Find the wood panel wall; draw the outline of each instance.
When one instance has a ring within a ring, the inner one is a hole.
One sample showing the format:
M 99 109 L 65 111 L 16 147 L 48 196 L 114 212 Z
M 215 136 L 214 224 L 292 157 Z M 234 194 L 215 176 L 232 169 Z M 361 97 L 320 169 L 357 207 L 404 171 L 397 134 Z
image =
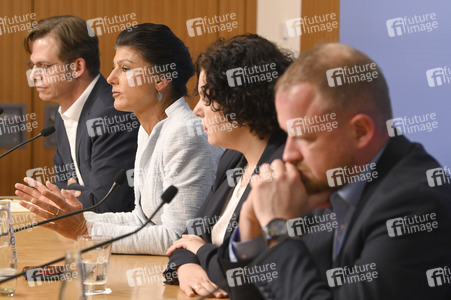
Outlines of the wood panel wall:
M 14 17 L 35 12 L 37 20 L 52 16 L 69 14 L 79 16 L 86 20 L 94 18 L 135 13 L 138 23 L 152 22 L 165 24 L 169 26 L 177 36 L 183 40 L 189 48 L 193 59 L 220 36 L 228 37 L 248 32 L 256 33 L 256 10 L 257 0 L 106 0 L 80 0 L 76 1 L 54 0 L 1 0 L 0 5 L 0 16 Z M 35 91 L 27 85 L 25 64 L 29 59 L 23 48 L 23 42 L 26 32 L 16 32 L 16 33 L 0 35 L 0 108 L 2 103 L 26 103 L 28 113 L 34 112 L 37 114 L 38 128 L 27 134 L 28 139 L 37 134 L 44 126 L 44 102 L 40 100 Z M 54 149 L 44 149 L 44 139 L 41 138 L 0 160 L 0 195 L 14 195 L 14 184 L 21 181 L 28 169 L 53 166 Z M 226 14 L 235 12 L 238 28 L 228 32 L 213 33 L 190 37 L 187 32 L 186 21 L 193 18 Z M 118 33 L 99 35 L 99 44 L 101 56 L 101 72 L 106 78 L 111 70 L 114 53 L 114 44 Z M 188 84 L 188 91 L 192 92 L 195 86 L 196 79 L 193 77 Z M 189 103 L 193 107 L 198 99 L 188 98 Z M 0 149 L 2 153 L 7 149 Z
M 86 20 L 94 18 L 135 13 L 138 23 L 149 22 L 167 24 L 186 44 L 190 50 L 193 60 L 210 44 L 214 42 L 220 36 L 227 38 L 247 32 L 256 33 L 256 22 L 257 0 L 81 0 L 75 1 L 53 0 L 1 0 L 0 5 L 0 18 L 5 16 L 12 17 L 35 13 L 37 20 L 52 16 L 69 14 L 81 17 Z M 26 104 L 28 113 L 36 112 L 39 127 L 27 133 L 27 138 L 34 136 L 44 127 L 44 102 L 38 98 L 37 93 L 27 85 L 25 64 L 29 59 L 23 48 L 23 42 L 26 32 L 22 31 L 14 33 L 3 33 L 0 37 L 0 108 L 2 103 L 19 103 Z M 39 167 L 53 167 L 54 149 L 44 149 L 44 139 L 41 138 L 0 160 L 0 195 L 13 195 L 15 182 L 21 182 L 26 170 Z M 187 32 L 186 21 L 193 18 L 226 14 L 227 13 L 236 13 L 238 28 L 230 32 L 226 31 L 190 37 Z M 307 16 L 321 15 L 334 12 L 339 16 L 339 0 L 303 0 L 301 14 Z M 114 44 L 118 33 L 99 35 L 101 59 L 101 72 L 106 78 L 110 72 L 114 55 Z M 326 42 L 335 42 L 339 40 L 339 29 L 331 32 L 321 32 L 313 34 L 302 34 L 301 39 L 301 51 L 311 48 L 317 43 Z M 195 86 L 196 79 L 193 77 L 188 84 L 188 91 L 192 92 Z M 187 100 L 193 108 L 197 100 L 197 97 L 191 97 Z M 1 153 L 7 149 L 0 149 Z
M 303 0 L 301 6 L 301 16 L 304 17 L 306 16 L 310 18 L 315 16 L 324 16 L 327 14 L 335 13 L 339 25 L 340 13 L 340 0 Z M 322 31 L 311 34 L 301 34 L 301 52 L 309 49 L 313 47 L 318 43 L 337 42 L 339 41 L 339 28 L 329 31 Z

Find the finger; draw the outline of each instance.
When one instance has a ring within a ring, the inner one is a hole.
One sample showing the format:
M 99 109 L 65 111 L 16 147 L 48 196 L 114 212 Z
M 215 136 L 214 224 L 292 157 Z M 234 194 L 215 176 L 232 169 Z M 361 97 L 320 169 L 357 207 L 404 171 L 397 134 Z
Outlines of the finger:
M 182 239 L 189 239 L 194 238 L 199 236 L 196 235 L 186 234 L 182 234 L 181 240 Z
M 295 165 L 290 163 L 286 163 L 285 165 L 286 173 L 290 179 L 291 178 L 292 178 L 297 181 L 300 181 L 300 175 L 299 171 Z
M 63 189 L 61 192 L 67 202 L 66 203 L 71 206 L 76 208 L 81 209 L 83 208 L 83 204 L 73 195 L 75 194 L 67 190 Z
M 48 190 L 42 192 L 42 195 L 50 200 L 59 207 L 63 210 L 70 210 L 70 207 L 65 200 L 64 197 L 62 197 Z
M 40 182 L 35 180 L 34 179 L 29 177 L 25 177 L 24 180 L 30 186 L 34 188 L 41 193 L 46 190 L 48 190 L 47 187 Z
M 32 205 L 25 201 L 20 201 L 19 204 L 23 207 L 29 210 L 30 210 L 30 208 L 34 205 Z M 31 199 L 30 200 L 31 202 Z
M 180 288 L 187 296 L 192 297 L 196 295 L 196 294 L 192 288 L 188 285 L 182 285 L 184 284 L 180 285 Z
M 202 296 L 208 295 L 211 291 L 215 290 L 217 286 L 213 283 L 210 281 L 204 281 L 206 282 L 202 282 L 201 288 L 197 289 L 196 290 L 197 293 Z M 213 295 L 216 297 L 220 295 L 220 293 L 215 292 Z
M 67 182 L 67 186 L 71 185 L 72 184 L 77 183 L 77 180 L 76 179 L 72 177 L 73 178 L 70 178 Z
M 193 289 L 197 294 L 201 296 L 205 296 L 209 294 L 211 290 L 212 292 L 215 288 L 211 286 L 208 282 L 203 282 L 202 284 L 194 286 Z
M 20 183 L 16 183 L 15 186 L 15 188 L 23 193 L 24 193 L 31 196 L 31 197 L 38 198 L 40 197 L 41 193 L 35 189 L 31 187 L 24 185 Z
M 216 292 L 221 296 L 217 298 L 224 298 L 228 297 L 228 293 L 225 291 L 221 289 L 220 289 Z
M 279 175 L 282 176 L 286 174 L 287 172 L 286 165 L 282 160 L 278 159 L 277 159 L 273 161 L 270 166 L 272 171 L 273 172 L 275 172 L 279 177 Z
M 45 219 L 49 219 L 54 217 L 54 215 L 36 206 L 29 203 L 23 201 L 22 206 L 23 206 L 29 210 L 31 212 Z M 32 199 L 32 203 L 33 201 L 35 199 Z
M 77 197 L 81 196 L 81 191 L 75 190 L 65 190 L 70 193 L 75 197 Z
M 17 190 L 15 191 L 15 195 L 16 195 L 21 198 L 29 202 L 30 202 L 33 197 L 28 194 L 25 193 L 19 190 Z
M 35 198 L 33 198 L 31 202 L 32 203 L 36 206 L 47 211 L 48 212 L 54 215 L 56 215 L 61 209 L 45 201 L 40 200 Z
M 60 189 L 54 184 L 49 181 L 47 181 L 46 184 L 47 188 L 51 191 L 57 195 L 60 195 L 58 196 L 62 197 Z
M 172 253 L 178 248 L 173 245 L 172 245 L 167 249 L 166 254 L 167 256 L 172 255 Z

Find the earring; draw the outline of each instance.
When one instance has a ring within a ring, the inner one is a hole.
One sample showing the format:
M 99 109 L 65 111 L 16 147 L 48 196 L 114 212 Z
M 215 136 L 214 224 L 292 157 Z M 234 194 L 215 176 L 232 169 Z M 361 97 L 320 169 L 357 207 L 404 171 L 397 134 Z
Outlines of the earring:
M 160 102 L 161 101 L 163 96 L 161 92 L 159 90 L 157 94 L 157 98 Z

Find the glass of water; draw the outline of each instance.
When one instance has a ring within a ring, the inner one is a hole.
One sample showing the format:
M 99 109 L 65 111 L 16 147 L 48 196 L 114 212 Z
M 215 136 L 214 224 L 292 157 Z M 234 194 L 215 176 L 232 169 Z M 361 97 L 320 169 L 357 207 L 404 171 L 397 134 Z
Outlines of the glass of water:
M 10 202 L 1 200 L 0 203 L 0 280 L 8 278 L 16 274 L 17 272 L 17 261 L 14 234 L 10 206 Z M 16 285 L 16 278 L 0 285 L 0 296 L 13 296 L 15 291 Z
M 81 254 L 82 256 L 83 282 L 86 295 L 99 294 L 107 294 L 112 293 L 110 289 L 106 288 L 107 277 L 111 251 L 111 243 Z M 77 241 L 79 249 L 87 248 L 111 239 L 109 236 L 97 235 L 85 235 L 77 237 Z

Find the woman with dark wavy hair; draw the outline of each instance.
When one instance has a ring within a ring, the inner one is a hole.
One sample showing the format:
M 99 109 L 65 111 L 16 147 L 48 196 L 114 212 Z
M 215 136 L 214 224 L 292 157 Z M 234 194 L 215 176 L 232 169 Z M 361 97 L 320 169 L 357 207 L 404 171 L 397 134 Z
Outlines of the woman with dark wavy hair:
M 259 166 L 282 157 L 286 136 L 278 126 L 274 102 L 274 86 L 277 79 L 286 69 L 292 61 L 292 55 L 264 38 L 254 34 L 235 36 L 227 41 L 220 39 L 199 56 L 196 63 L 198 81 L 197 90 L 201 98 L 193 112 L 201 118 L 210 144 L 227 148 L 219 162 L 214 185 L 198 213 L 196 218 L 187 222 L 187 230 L 180 240 L 174 242 L 167 252 L 170 257 L 169 268 L 164 272 L 168 283 L 179 283 L 182 290 L 189 296 L 209 294 L 223 278 L 217 259 L 218 247 L 229 238 L 238 221 L 239 211 L 249 192 L 252 175 L 259 172 Z M 215 293 L 215 297 L 224 297 L 228 294 L 223 289 Z

